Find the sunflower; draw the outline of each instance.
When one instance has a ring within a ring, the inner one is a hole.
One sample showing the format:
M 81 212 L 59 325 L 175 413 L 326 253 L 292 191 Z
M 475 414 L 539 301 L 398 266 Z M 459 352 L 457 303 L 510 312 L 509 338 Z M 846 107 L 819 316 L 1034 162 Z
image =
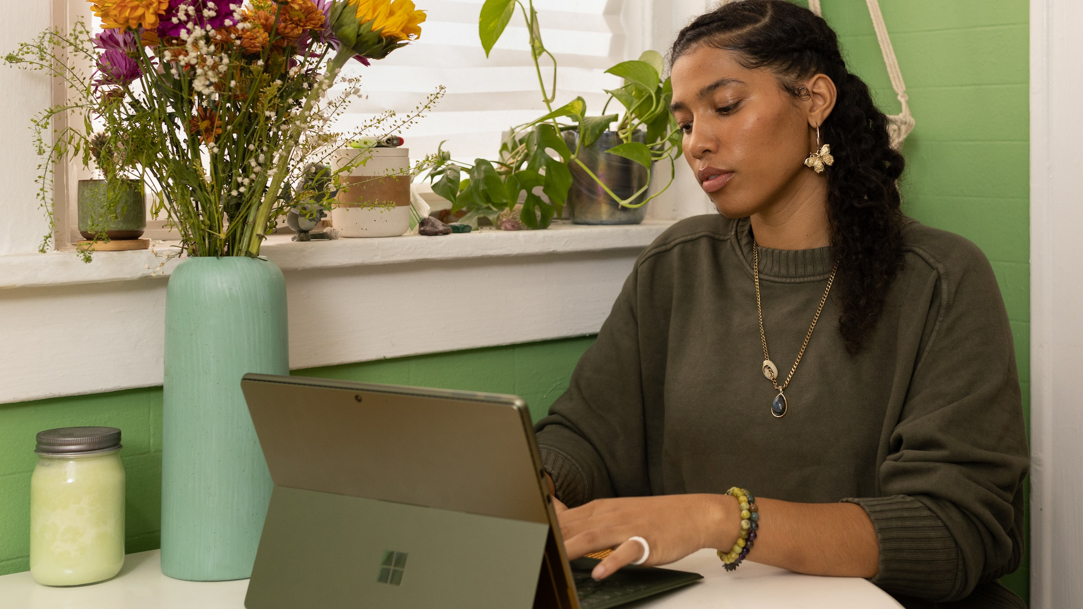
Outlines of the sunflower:
M 350 52 L 361 58 L 382 59 L 392 51 L 419 37 L 421 29 L 418 25 L 426 20 L 424 11 L 416 10 L 412 0 L 346 0 L 332 3 L 328 17 L 333 35 L 328 40 L 338 50 L 333 65 L 337 71 L 351 56 L 344 54 Z
M 128 28 L 137 29 L 141 27 L 147 30 L 153 30 L 157 28 L 159 23 L 159 15 L 163 14 L 169 6 L 169 0 L 90 0 L 94 14 L 102 19 L 104 28 L 108 29 L 119 28 Z
M 371 23 L 370 28 L 374 31 L 380 32 L 382 37 L 395 39 L 399 41 L 418 38 L 421 32 L 419 25 L 427 19 L 424 11 L 415 10 L 415 4 L 410 0 L 347 0 L 348 4 L 355 7 L 357 21 L 361 23 Z
M 386 22 L 382 29 L 382 34 L 387 37 L 392 37 L 400 40 L 415 39 L 419 37 L 421 32 L 420 24 L 426 20 L 426 15 L 424 11 L 415 10 L 415 4 L 410 0 L 398 0 L 390 5 L 390 11 Z

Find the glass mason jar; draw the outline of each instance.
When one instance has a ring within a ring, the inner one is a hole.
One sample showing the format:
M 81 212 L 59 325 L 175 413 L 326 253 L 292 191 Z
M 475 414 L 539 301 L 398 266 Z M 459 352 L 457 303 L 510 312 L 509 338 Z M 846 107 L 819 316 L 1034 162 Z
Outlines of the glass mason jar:
M 30 570 L 37 583 L 53 586 L 74 586 L 107 580 L 118 574 L 124 562 L 125 536 L 125 473 L 119 456 L 121 430 L 109 427 L 74 427 L 43 431 L 38 434 L 36 452 L 40 456 L 31 479 L 31 513 Z

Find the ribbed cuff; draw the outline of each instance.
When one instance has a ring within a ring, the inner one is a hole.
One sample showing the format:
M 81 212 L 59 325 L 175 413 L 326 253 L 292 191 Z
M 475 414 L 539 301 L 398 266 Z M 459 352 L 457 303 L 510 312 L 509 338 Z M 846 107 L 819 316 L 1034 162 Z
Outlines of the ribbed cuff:
M 912 497 L 899 495 L 891 497 L 846 499 L 842 501 L 860 505 L 868 514 L 874 526 L 879 542 L 879 573 L 870 581 L 889 592 L 931 600 L 947 600 L 958 594 L 958 587 L 963 579 L 957 544 L 945 525 L 929 508 Z
M 540 447 L 540 451 L 544 470 L 550 475 L 554 482 L 556 493 L 556 497 L 568 507 L 575 507 L 586 503 L 591 495 L 584 473 L 578 465 L 563 453 L 550 447 Z

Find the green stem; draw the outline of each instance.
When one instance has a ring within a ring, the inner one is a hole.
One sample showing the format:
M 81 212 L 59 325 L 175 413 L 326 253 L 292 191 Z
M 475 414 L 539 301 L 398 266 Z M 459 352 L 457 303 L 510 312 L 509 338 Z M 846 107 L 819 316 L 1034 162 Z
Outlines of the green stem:
M 617 195 L 577 157 L 574 157 L 575 162 L 599 185 L 600 185 L 607 194 L 622 207 L 633 207 L 627 202 L 633 200 L 648 189 L 650 184 L 650 170 L 648 167 L 648 177 L 647 184 L 634 193 L 627 199 L 622 199 Z M 639 204 L 634 207 L 639 207 Z
M 542 100 L 550 114 L 553 110 L 551 105 L 556 96 L 557 64 L 555 57 L 545 49 L 543 43 L 536 34 L 539 28 L 536 22 L 537 16 L 532 0 L 528 2 L 530 10 L 528 14 L 526 7 L 518 3 L 524 14 L 530 39 L 531 54 L 542 95 Z M 539 58 L 543 53 L 549 55 L 553 62 L 553 84 L 551 93 L 547 93 L 544 79 L 540 65 Z M 541 49 L 540 53 L 535 49 Z
M 328 70 L 321 82 L 314 86 L 305 100 L 301 113 L 292 124 L 288 135 L 282 146 L 273 177 L 256 214 L 251 236 L 246 253 L 251 256 L 258 256 L 272 209 L 279 196 L 282 185 L 289 171 L 292 152 L 297 145 L 303 129 L 303 125 L 317 100 L 334 82 L 342 68 L 355 54 L 350 48 L 342 47 L 336 54 L 329 64 Z

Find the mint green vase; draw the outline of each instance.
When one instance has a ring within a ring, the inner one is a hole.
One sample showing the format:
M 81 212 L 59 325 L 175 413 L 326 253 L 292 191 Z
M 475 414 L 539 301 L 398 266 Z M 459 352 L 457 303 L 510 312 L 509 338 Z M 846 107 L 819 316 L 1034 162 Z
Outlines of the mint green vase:
M 252 257 L 193 257 L 182 262 L 172 273 L 167 286 L 163 420 L 161 569 L 165 575 L 182 580 L 213 581 L 242 579 L 250 576 L 271 493 L 272 483 L 239 383 L 246 372 L 288 375 L 287 301 L 284 275 L 273 263 Z

